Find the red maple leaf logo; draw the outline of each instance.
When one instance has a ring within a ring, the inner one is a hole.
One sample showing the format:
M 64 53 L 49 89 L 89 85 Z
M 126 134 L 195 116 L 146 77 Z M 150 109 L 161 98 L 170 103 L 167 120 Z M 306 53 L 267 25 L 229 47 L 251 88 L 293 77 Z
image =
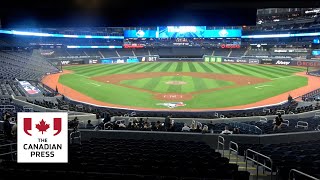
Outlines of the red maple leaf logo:
M 42 122 L 41 120 L 39 124 L 36 124 L 36 128 L 40 131 L 41 131 L 43 135 L 43 132 L 47 130 L 50 126 L 51 125 L 47 124 L 46 123 L 42 118 Z

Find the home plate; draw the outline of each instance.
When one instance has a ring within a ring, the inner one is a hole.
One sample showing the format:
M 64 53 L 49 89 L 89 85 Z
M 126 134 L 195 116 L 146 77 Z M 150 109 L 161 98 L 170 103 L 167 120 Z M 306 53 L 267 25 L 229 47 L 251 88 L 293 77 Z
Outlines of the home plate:
M 110 81 L 105 81 L 108 82 Z

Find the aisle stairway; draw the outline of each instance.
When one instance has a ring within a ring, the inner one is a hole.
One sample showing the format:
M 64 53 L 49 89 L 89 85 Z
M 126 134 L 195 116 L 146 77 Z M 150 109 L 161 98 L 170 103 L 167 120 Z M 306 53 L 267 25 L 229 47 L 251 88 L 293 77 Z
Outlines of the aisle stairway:
M 248 161 L 247 169 L 246 166 L 245 157 L 243 156 L 237 156 L 235 153 L 231 152 L 229 157 L 229 150 L 224 150 L 224 152 L 221 150 L 217 152 L 219 152 L 222 154 L 224 153 L 224 157 L 228 158 L 229 159 L 229 163 L 236 164 L 239 166 L 238 170 L 241 171 L 248 171 L 250 174 L 250 180 L 270 180 L 271 178 L 271 173 L 268 171 L 263 171 L 263 169 L 260 165 L 257 170 L 257 168 L 256 164 L 252 163 L 254 162 Z M 275 174 L 277 173 L 273 171 L 273 175 L 272 179 L 275 180 L 280 180 L 282 179 L 277 179 Z M 258 173 L 258 178 L 257 176 Z

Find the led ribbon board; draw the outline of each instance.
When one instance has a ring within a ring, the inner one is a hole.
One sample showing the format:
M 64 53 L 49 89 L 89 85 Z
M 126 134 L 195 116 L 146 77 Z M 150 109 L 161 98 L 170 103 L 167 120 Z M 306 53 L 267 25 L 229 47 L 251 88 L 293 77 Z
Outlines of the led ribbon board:
M 25 36 L 29 36 L 46 37 L 55 37 L 72 38 L 79 38 L 96 39 L 124 39 L 124 36 L 105 36 L 87 35 L 74 35 L 56 34 L 43 33 L 31 32 L 18 31 L 12 30 L 0 30 L 0 33 L 3 34 L 20 35 Z

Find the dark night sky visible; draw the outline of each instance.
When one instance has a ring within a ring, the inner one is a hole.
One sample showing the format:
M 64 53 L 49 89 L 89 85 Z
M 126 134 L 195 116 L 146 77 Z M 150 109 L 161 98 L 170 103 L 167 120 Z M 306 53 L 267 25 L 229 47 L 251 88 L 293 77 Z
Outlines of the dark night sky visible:
M 281 7 L 314 7 L 320 5 L 317 1 L 285 0 L 41 0 L 3 0 L 0 7 L 0 16 L 3 28 L 14 27 L 64 27 L 113 26 L 145 26 L 168 25 L 255 25 L 256 13 L 256 8 Z

